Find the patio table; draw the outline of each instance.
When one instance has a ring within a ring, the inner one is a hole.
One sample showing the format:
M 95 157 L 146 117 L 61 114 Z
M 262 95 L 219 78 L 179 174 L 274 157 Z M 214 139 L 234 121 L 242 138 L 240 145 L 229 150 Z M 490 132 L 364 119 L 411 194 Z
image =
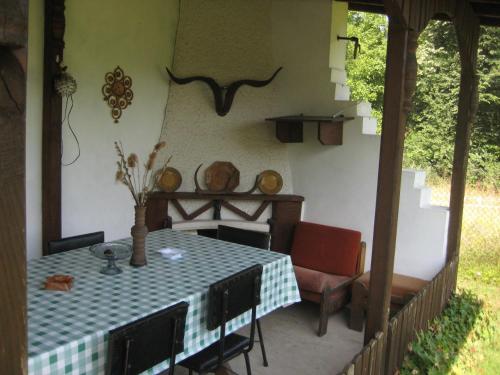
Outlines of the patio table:
M 263 264 L 261 303 L 257 309 L 257 316 L 261 317 L 282 306 L 301 301 L 298 290 L 292 264 L 289 256 L 278 253 L 164 229 L 149 233 L 146 243 L 148 266 L 135 268 L 128 265 L 128 260 L 116 263 L 124 272 L 110 277 L 98 272 L 105 262 L 92 256 L 87 249 L 78 249 L 33 260 L 28 263 L 28 371 L 29 375 L 42 374 L 104 374 L 106 364 L 108 331 L 181 301 L 189 302 L 185 334 L 185 351 L 177 356 L 178 361 L 200 351 L 217 340 L 220 330 L 208 331 L 205 322 L 208 288 L 210 284 L 257 263 Z M 51 274 L 71 274 L 75 279 L 71 292 L 55 292 L 41 289 L 44 279 Z M 232 332 L 248 324 L 252 318 L 248 312 L 228 322 L 228 331 Z M 184 250 L 183 258 L 173 260 L 164 257 L 156 251 L 167 246 Z M 146 372 L 156 373 L 169 367 L 167 360 Z M 117 242 L 130 244 L 132 239 L 128 238 Z

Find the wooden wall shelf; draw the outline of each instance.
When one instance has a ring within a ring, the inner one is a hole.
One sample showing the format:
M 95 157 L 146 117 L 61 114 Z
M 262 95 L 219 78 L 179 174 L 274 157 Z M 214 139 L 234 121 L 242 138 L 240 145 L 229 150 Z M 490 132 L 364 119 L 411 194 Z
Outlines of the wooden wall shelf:
M 276 130 L 276 137 L 283 143 L 303 143 L 303 123 L 317 123 L 318 127 L 318 139 L 322 145 L 342 145 L 343 131 L 343 122 L 354 119 L 354 117 L 349 117 L 339 116 L 335 117 L 329 116 L 314 116 L 296 115 L 292 116 L 287 116 L 268 118 L 265 120 L 275 122 Z
M 162 192 L 159 191 L 151 193 L 150 198 L 155 199 L 161 199 L 170 200 L 174 199 L 193 200 L 213 200 L 258 201 L 281 201 L 304 202 L 304 196 L 285 194 L 276 194 L 272 195 L 260 194 L 246 194 L 216 193 L 212 194 L 191 192 Z

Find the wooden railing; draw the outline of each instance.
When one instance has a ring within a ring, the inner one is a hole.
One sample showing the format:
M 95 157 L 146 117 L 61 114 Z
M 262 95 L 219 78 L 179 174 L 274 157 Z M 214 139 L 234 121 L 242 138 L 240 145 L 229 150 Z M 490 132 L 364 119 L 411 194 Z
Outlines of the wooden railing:
M 417 333 L 428 328 L 429 323 L 442 312 L 455 288 L 458 262 L 456 258 L 447 263 L 439 273 L 394 316 L 389 322 L 386 341 L 382 332 L 378 332 L 375 336 L 354 358 L 339 375 L 394 375 L 402 364 L 409 343 L 415 339 Z
M 409 343 L 415 339 L 417 333 L 428 328 L 428 323 L 442 312 L 455 288 L 457 267 L 458 261 L 455 259 L 446 264 L 444 268 L 401 310 L 390 320 L 387 335 L 386 362 L 385 371 L 385 375 L 393 375 L 402 364 Z
M 367 375 L 377 375 L 382 374 L 385 365 L 384 361 L 385 343 L 383 332 L 378 332 L 375 336 L 354 358 L 344 369 L 339 375 L 356 375 L 360 374 Z

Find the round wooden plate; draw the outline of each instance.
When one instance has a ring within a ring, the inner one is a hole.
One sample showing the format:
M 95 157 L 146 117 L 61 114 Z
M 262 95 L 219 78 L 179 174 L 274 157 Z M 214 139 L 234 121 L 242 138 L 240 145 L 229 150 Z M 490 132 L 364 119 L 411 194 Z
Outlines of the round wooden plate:
M 180 186 L 182 182 L 182 177 L 179 171 L 172 167 L 167 167 L 157 181 L 157 184 L 159 188 L 166 192 L 175 192 Z
M 282 188 L 283 184 L 283 180 L 281 175 L 277 172 L 273 170 L 266 170 L 261 172 L 259 176 L 259 184 L 258 186 L 261 192 L 265 194 L 272 195 L 277 194 Z
M 230 162 L 216 161 L 209 166 L 205 171 L 205 181 L 206 185 L 210 191 L 215 192 L 232 192 L 239 184 L 239 176 L 240 178 L 239 170 Z

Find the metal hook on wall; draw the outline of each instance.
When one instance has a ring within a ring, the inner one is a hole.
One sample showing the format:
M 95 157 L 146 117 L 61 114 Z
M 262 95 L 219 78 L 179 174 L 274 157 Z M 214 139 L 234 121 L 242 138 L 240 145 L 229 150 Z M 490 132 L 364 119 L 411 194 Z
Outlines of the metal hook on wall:
M 355 43 L 354 48 L 354 52 L 353 57 L 355 60 L 359 51 L 360 54 L 361 50 L 361 47 L 359 42 L 359 38 L 357 37 L 338 36 L 337 35 L 337 40 L 343 40 L 350 41 Z

